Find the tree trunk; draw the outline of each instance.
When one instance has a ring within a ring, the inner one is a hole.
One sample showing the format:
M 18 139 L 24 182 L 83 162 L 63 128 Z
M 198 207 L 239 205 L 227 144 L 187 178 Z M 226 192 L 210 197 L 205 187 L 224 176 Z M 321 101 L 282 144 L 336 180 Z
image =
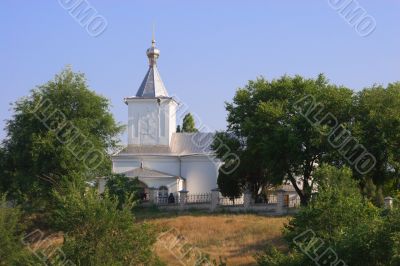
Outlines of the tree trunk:
M 288 173 L 288 175 L 289 179 L 296 191 L 300 198 L 300 202 L 301 206 L 307 206 L 309 201 L 309 197 L 304 192 L 304 183 L 303 186 L 303 190 L 301 190 L 297 184 L 296 180 L 291 173 Z

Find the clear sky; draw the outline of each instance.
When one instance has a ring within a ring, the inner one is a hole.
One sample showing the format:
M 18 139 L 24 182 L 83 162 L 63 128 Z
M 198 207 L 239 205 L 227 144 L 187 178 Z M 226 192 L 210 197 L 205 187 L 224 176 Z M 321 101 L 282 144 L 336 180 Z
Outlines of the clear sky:
M 71 64 L 75 71 L 84 72 L 92 89 L 110 99 L 113 105 L 112 111 L 118 121 L 125 123 L 127 119 L 127 108 L 121 99 L 135 94 L 147 70 L 147 59 L 144 51 L 150 46 L 153 21 L 156 25 L 156 38 L 161 54 L 158 64 L 161 75 L 170 95 L 175 95 L 200 117 L 203 123 L 213 129 L 224 129 L 226 124 L 224 102 L 231 100 L 237 88 L 245 85 L 247 81 L 261 75 L 269 79 L 278 77 L 284 74 L 314 77 L 319 73 L 325 73 L 331 82 L 347 86 L 355 90 L 377 83 L 385 85 L 389 82 L 400 80 L 400 0 L 359 0 L 358 2 L 376 22 L 376 29 L 368 37 L 361 37 L 330 4 L 328 0 L 286 1 L 259 0 L 245 1 L 224 0 L 180 1 L 169 0 L 135 1 L 108 1 L 92 0 L 88 1 L 108 23 L 106 30 L 97 37 L 91 37 L 57 0 L 38 1 L 4 0 L 0 4 L 0 75 L 1 85 L 0 112 L 1 128 L 5 125 L 4 120 L 11 118 L 10 103 L 29 93 L 30 89 L 49 80 L 67 64 Z M 0 130 L 0 139 L 4 138 L 5 132 Z

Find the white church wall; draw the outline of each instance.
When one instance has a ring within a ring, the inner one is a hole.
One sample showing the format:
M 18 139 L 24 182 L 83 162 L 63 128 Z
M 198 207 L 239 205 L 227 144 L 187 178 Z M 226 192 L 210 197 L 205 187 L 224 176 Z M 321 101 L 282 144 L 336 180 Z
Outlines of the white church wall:
M 169 99 L 150 99 L 128 99 L 128 144 L 139 145 L 169 145 L 172 135 L 172 133 L 176 131 L 176 120 L 175 116 L 176 108 L 176 101 Z
M 171 143 L 172 135 L 172 134 L 176 132 L 177 123 L 176 121 L 177 103 L 174 101 L 170 100 L 169 102 L 169 106 L 168 110 L 167 119 L 169 120 L 168 127 L 168 133 L 169 143 Z
M 138 159 L 115 159 L 114 157 L 113 162 L 113 172 L 116 173 L 121 173 L 126 172 L 135 168 L 140 167 L 140 165 L 141 161 Z
M 213 162 L 206 156 L 186 156 L 182 158 L 182 175 L 186 180 L 186 190 L 188 190 L 190 194 L 211 192 L 210 191 L 217 187 L 217 182 L 218 166 Z
M 143 99 L 139 100 L 128 100 L 128 143 L 138 145 L 153 145 L 157 144 L 158 140 L 157 136 L 158 134 L 158 126 L 157 128 L 158 120 L 158 111 L 156 99 Z
M 177 176 L 181 176 L 186 179 L 186 189 L 191 193 L 205 193 L 217 187 L 218 165 L 213 162 L 206 156 L 185 156 L 180 159 L 176 156 L 142 156 L 139 157 L 133 156 L 129 158 L 113 158 L 113 172 L 118 173 L 122 173 L 141 166 L 142 161 L 143 163 L 143 167 L 149 169 L 158 171 Z M 168 184 L 171 181 L 166 181 L 167 183 L 159 179 L 144 182 L 149 186 L 158 188 L 159 186 Z M 177 189 L 178 191 L 184 188 L 181 181 Z
M 123 158 L 125 159 L 117 158 L 113 158 L 113 172 L 118 173 L 122 173 L 131 170 L 135 168 L 140 167 L 142 161 L 144 169 L 145 168 L 162 172 L 177 176 L 180 176 L 180 171 L 179 158 L 175 156 L 133 156 L 130 158 Z
M 180 158 L 171 156 L 169 157 L 163 157 L 165 158 L 157 157 L 153 157 L 144 159 L 144 167 L 154 170 L 166 173 L 177 176 L 180 176 L 180 172 L 179 159 Z

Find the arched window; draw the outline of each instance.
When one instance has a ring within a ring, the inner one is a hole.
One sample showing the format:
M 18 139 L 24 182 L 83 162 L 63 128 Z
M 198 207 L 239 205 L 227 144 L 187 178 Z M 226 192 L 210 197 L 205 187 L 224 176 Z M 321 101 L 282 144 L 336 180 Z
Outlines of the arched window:
M 158 194 L 159 198 L 168 198 L 168 188 L 164 186 L 163 186 L 159 187 L 159 189 Z

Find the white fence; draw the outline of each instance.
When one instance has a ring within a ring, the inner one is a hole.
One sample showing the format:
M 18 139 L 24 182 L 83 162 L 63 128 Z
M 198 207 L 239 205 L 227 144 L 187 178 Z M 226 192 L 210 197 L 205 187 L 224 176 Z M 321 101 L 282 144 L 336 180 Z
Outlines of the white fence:
M 186 204 L 211 204 L 212 199 L 211 196 L 212 196 L 211 191 L 210 193 L 194 194 L 188 194 L 186 197 Z
M 219 200 L 218 205 L 227 206 L 234 206 L 243 205 L 244 203 L 244 198 L 243 196 L 241 197 L 234 198 L 224 197 L 220 197 Z
M 267 212 L 272 214 L 281 215 L 293 212 L 300 206 L 300 200 L 297 194 L 289 191 L 277 190 L 265 197 L 254 199 L 252 198 L 250 193 L 244 193 L 241 197 L 231 198 L 222 196 L 218 190 L 214 190 L 209 193 L 195 194 L 191 194 L 187 191 L 182 191 L 168 196 L 160 197 L 156 191 L 152 191 L 149 196 L 149 202 L 158 206 L 162 209 L 171 210 L 200 209 L 214 211 L 222 210 L 235 211 L 244 211 Z

